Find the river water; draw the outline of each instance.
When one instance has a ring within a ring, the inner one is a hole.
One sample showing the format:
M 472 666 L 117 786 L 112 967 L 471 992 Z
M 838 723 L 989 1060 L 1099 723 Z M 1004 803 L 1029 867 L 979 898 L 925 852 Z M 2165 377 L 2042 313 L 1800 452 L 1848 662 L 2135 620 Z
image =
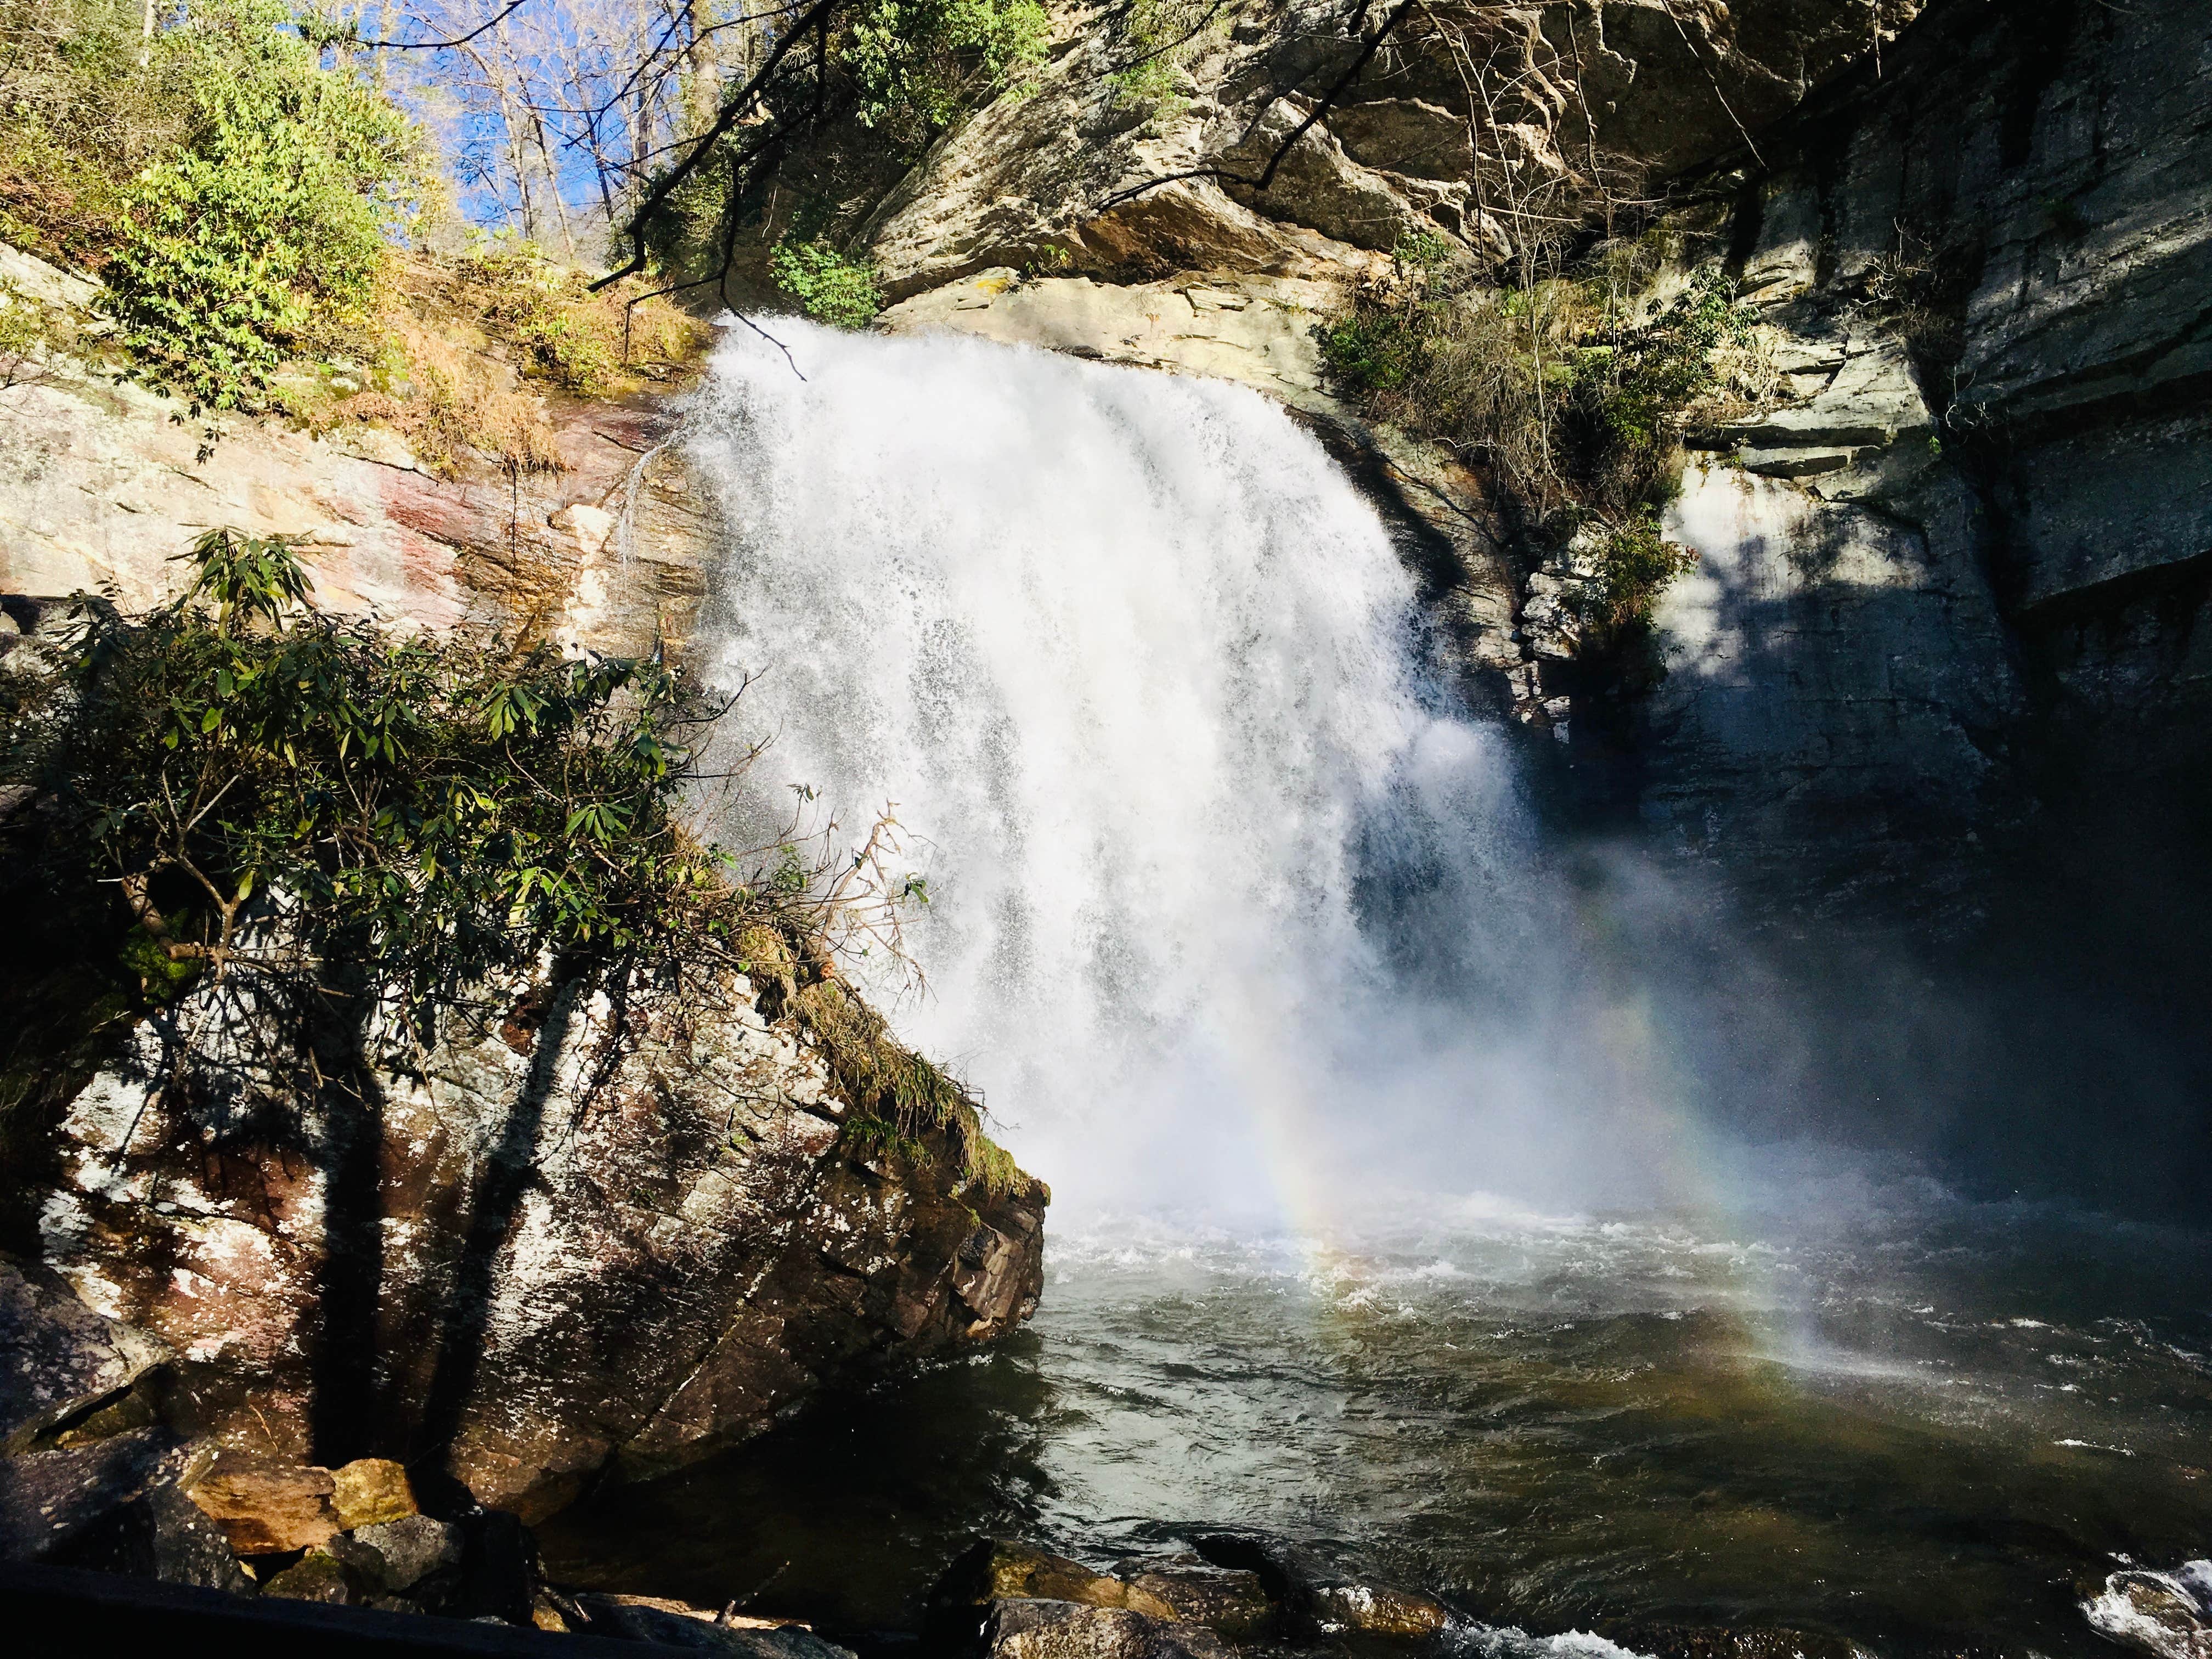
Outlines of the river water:
M 2124 1559 L 2170 1568 L 2212 1542 L 2212 1259 L 2205 1241 L 2020 1205 L 1971 1206 L 1922 1192 L 1848 1230 L 1812 1233 L 1689 1215 L 1577 1219 L 1475 1215 L 1347 1252 L 1224 1237 L 1133 1220 L 1054 1242 L 1046 1302 L 1031 1330 L 990 1352 L 821 1401 L 764 1439 L 674 1478 L 604 1494 L 546 1529 L 553 1565 L 573 1577 L 718 1605 L 772 1579 L 757 1603 L 856 1628 L 913 1626 L 928 1580 L 978 1531 L 1030 1537 L 1097 1563 L 1168 1550 L 1186 1528 L 1253 1525 L 1340 1549 L 1444 1595 L 1476 1626 L 1546 1635 L 1659 1623 L 1823 1631 L 1887 1653 L 2107 1654 L 2077 1603 Z
M 1311 1541 L 1445 1595 L 1480 1650 L 1662 1623 L 1823 1630 L 1888 1652 L 2086 1653 L 2100 1647 L 2077 1603 L 2124 1557 L 2162 1569 L 2212 1547 L 2212 1251 L 2204 1235 L 1950 1194 L 1866 1127 L 1914 1118 L 1912 1066 L 1887 1064 L 1856 1098 L 1799 980 L 1774 977 L 1689 878 L 1628 854 L 1553 848 L 1525 802 L 1510 742 L 1459 707 L 1431 671 L 1414 588 L 1382 524 L 1310 435 L 1253 392 L 963 341 L 854 338 L 789 325 L 790 356 L 734 333 L 695 420 L 692 446 L 733 527 L 695 649 L 730 686 L 753 677 L 729 730 L 773 742 L 726 811 L 732 839 L 758 841 L 787 818 L 849 845 L 888 807 L 933 901 L 908 919 L 913 964 L 857 963 L 903 1033 L 977 1086 L 1006 1143 L 1054 1187 L 1046 1301 L 1031 1329 L 988 1352 L 823 1400 L 756 1443 L 667 1480 L 601 1493 L 545 1529 L 551 1565 L 577 1582 L 811 1614 L 846 1632 L 912 1627 L 926 1584 L 974 1531 L 1012 1532 L 1099 1562 L 1167 1549 L 1190 1527 L 1255 1525 Z

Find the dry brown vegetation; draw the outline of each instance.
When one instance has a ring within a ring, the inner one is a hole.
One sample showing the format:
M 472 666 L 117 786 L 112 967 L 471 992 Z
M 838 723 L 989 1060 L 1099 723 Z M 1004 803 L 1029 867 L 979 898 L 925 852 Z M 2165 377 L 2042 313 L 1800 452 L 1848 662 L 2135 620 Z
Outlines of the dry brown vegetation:
M 594 295 L 585 273 L 547 261 L 526 247 L 505 247 L 452 259 L 394 252 L 377 309 L 352 355 L 368 362 L 356 374 L 295 378 L 285 386 L 284 407 L 316 430 L 352 424 L 381 427 L 398 433 L 427 470 L 453 477 L 475 453 L 514 477 L 559 471 L 562 465 L 544 407 L 546 393 L 608 398 L 669 383 L 697 362 L 708 336 L 706 326 L 657 296 L 636 301 L 629 284 Z

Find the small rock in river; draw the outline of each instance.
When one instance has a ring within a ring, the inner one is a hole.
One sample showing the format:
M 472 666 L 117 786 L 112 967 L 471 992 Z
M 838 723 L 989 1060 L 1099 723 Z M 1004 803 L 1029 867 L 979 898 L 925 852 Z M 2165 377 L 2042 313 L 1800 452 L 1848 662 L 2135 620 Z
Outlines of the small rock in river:
M 973 1637 L 988 1605 L 1006 1599 L 1040 1599 L 1131 1611 L 1156 1620 L 1173 1621 L 1176 1610 L 1152 1593 L 1116 1577 L 1101 1574 L 1079 1563 L 1021 1542 L 986 1538 L 956 1559 L 939 1578 L 928 1596 L 932 1623 L 949 1634 Z
M 2160 1659 L 2212 1659 L 2212 1561 L 2192 1561 L 2172 1573 L 2129 1570 L 2109 1576 L 2102 1593 L 2082 1605 L 2091 1626 L 2110 1639 Z
M 365 1574 L 372 1576 L 388 1594 L 411 1594 L 439 1576 L 456 1573 L 463 1562 L 465 1539 L 461 1527 L 417 1513 L 356 1528 L 348 1540 L 356 1550 L 373 1553 L 374 1560 L 361 1563 Z
M 264 1597 L 351 1605 L 360 1599 L 343 1563 L 329 1552 L 319 1548 L 309 1551 L 301 1560 L 270 1578 L 260 1591 Z
M 1243 1533 L 1202 1534 L 1193 1540 L 1200 1554 L 1218 1565 L 1255 1573 L 1271 1596 L 1327 1635 L 1355 1632 L 1393 1637 L 1418 1638 L 1437 1635 L 1449 1626 L 1452 1615 L 1441 1603 L 1420 1593 L 1370 1581 L 1338 1570 L 1311 1551 L 1264 1534 Z
M 1057 1600 L 1024 1598 L 994 1601 L 982 1630 L 984 1650 L 993 1659 L 1227 1659 L 1228 1650 L 1213 1632 L 1201 1626 L 1153 1619 L 1123 1608 L 1092 1606 Z
M 367 1458 L 351 1462 L 332 1471 L 333 1504 L 342 1528 L 349 1530 L 390 1522 L 418 1513 L 419 1507 L 403 1465 L 387 1459 Z
M 1194 1555 L 1154 1565 L 1128 1579 L 1132 1589 L 1167 1605 L 1177 1621 L 1202 1625 L 1231 1641 L 1249 1641 L 1266 1634 L 1275 1610 L 1257 1573 L 1216 1566 Z

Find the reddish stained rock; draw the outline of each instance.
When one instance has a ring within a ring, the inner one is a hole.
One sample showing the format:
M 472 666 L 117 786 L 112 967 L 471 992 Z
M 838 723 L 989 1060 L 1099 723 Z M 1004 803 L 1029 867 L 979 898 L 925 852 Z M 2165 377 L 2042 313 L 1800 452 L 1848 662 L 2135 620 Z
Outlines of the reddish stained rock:
M 344 427 L 320 438 L 278 421 L 228 416 L 221 440 L 203 454 L 203 422 L 185 418 L 181 404 L 63 361 L 46 380 L 14 387 L 0 403 L 0 593 L 56 596 L 111 586 L 125 607 L 146 607 L 174 597 L 185 575 L 172 558 L 211 526 L 296 539 L 324 608 L 443 629 L 465 621 L 541 629 L 563 644 L 634 655 L 686 637 L 702 592 L 699 561 L 714 540 L 709 492 L 694 490 L 681 446 L 664 446 L 677 427 L 681 400 L 647 396 L 617 404 L 550 398 L 544 408 L 567 471 L 512 481 L 485 462 L 450 480 L 424 471 L 393 432 Z M 10 250 L 10 259 L 70 289 L 60 274 Z

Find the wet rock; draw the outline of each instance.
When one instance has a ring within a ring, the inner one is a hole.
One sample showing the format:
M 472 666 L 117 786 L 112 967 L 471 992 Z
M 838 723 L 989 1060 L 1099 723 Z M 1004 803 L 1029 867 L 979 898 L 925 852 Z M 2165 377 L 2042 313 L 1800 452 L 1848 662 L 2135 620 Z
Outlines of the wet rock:
M 1655 1659 L 1875 1659 L 1867 1650 L 1841 1637 L 1779 1628 L 1607 1625 L 1601 1632 L 1619 1645 Z
M 308 1551 L 298 1562 L 270 1577 L 262 1586 L 261 1594 L 266 1597 L 342 1605 L 357 1604 L 366 1599 L 340 1559 L 327 1550 L 315 1549 Z
M 227 988 L 205 985 L 151 1018 L 69 1107 L 56 1139 L 57 1184 L 40 1196 L 46 1258 L 62 1274 L 102 1285 L 121 1315 L 191 1358 L 195 1418 L 216 1440 L 286 1453 L 315 1489 L 198 1493 L 243 1553 L 313 1547 L 354 1519 L 331 1475 L 305 1476 L 328 1342 L 380 1382 L 362 1437 L 430 1449 L 412 1473 L 532 1521 L 560 1507 L 610 1464 L 632 1477 L 665 1471 L 748 1437 L 841 1369 L 1004 1334 L 1033 1311 L 1042 1285 L 1042 1186 L 994 1194 L 970 1185 L 957 1125 L 928 1132 L 919 1151 L 858 1158 L 840 1133 L 847 1109 L 826 1066 L 789 1024 L 770 1020 L 745 976 L 715 969 L 673 993 L 641 983 L 625 999 L 523 980 L 499 987 L 489 1009 L 453 1008 L 428 1062 L 434 1088 L 412 1075 L 385 1074 L 377 1145 L 362 1144 L 359 1120 L 291 1102 L 262 1044 L 289 1042 Z M 275 1098 L 304 1152 L 221 1139 L 222 1124 Z M 374 1319 L 334 1323 L 322 1287 L 350 1273 L 376 1285 Z M 375 1504 L 412 1504 L 392 1471 Z M 358 1191 L 325 1178 L 338 1164 L 363 1171 Z M 172 1062 L 197 1079 L 190 1089 L 154 1082 Z M 261 1536 L 245 1523 L 274 1504 Z
M 2212 1559 L 2191 1562 L 2172 1573 L 2129 1570 L 2109 1576 L 2101 1594 L 2081 1605 L 2091 1627 L 2107 1638 L 2157 1659 L 2212 1659 Z
M 589 1621 L 586 1629 L 592 1633 L 678 1648 L 739 1656 L 739 1659 L 854 1659 L 849 1650 L 821 1638 L 803 1627 L 729 1615 L 725 1618 L 700 1608 L 662 1598 L 588 1594 L 577 1596 L 576 1604 Z
M 1018 1541 L 988 1539 L 980 1540 L 951 1564 L 933 1588 L 929 1598 L 931 1623 L 947 1634 L 968 1638 L 981 1628 L 991 1606 L 1004 1600 L 1035 1599 L 1133 1611 L 1157 1620 L 1173 1621 L 1176 1613 L 1166 1601 L 1122 1579 L 1098 1573 L 1076 1561 Z
M 277 1554 L 320 1546 L 342 1529 L 340 1519 L 332 1500 L 336 1485 L 328 1469 L 290 1463 L 226 1447 L 185 1486 L 189 1498 L 219 1528 L 238 1555 Z
M 1218 1567 L 1194 1554 L 1154 1565 L 1128 1579 L 1132 1589 L 1167 1605 L 1176 1621 L 1204 1626 L 1231 1642 L 1250 1641 L 1268 1634 L 1273 1623 L 1275 1609 L 1257 1572 Z
M 441 1611 L 459 1580 L 465 1553 L 465 1534 L 460 1526 L 417 1513 L 359 1528 L 331 1541 L 331 1550 L 377 1595 L 404 1597 L 430 1611 Z
M 43 1266 L 0 1256 L 0 1455 L 12 1455 L 58 1443 L 71 1436 L 96 1439 L 100 1430 L 149 1426 L 147 1422 L 101 1424 L 93 1419 L 124 1410 L 133 1387 L 173 1358 L 167 1346 L 141 1330 L 102 1316 L 84 1304 L 59 1276 Z
M 173 1480 L 164 1480 L 116 1508 L 55 1559 L 57 1564 L 157 1580 L 163 1583 L 251 1595 L 256 1589 L 218 1528 L 195 1506 Z
M 30 1561 L 64 1561 L 76 1550 L 99 1548 L 100 1537 L 120 1511 L 160 1486 L 173 1483 L 188 1455 L 181 1441 L 163 1429 L 150 1428 L 111 1437 L 88 1444 L 0 1459 L 0 1559 Z
M 1008 1599 L 992 1603 L 981 1632 L 982 1650 L 993 1659 L 1227 1659 L 1228 1650 L 1214 1632 L 1202 1626 L 1156 1619 L 1123 1608 L 1045 1599 Z
M 518 1516 L 507 1511 L 480 1508 L 460 1519 L 464 1541 L 460 1582 L 441 1611 L 463 1618 L 493 1617 L 513 1624 L 529 1624 L 542 1581 L 534 1538 Z
M 1201 1555 L 1218 1565 L 1252 1572 L 1287 1612 L 1326 1636 L 1357 1632 L 1389 1637 L 1415 1638 L 1438 1635 L 1452 1621 L 1449 1610 L 1430 1596 L 1340 1571 L 1315 1552 L 1262 1534 L 1216 1533 L 1192 1540 Z
M 418 1514 L 419 1507 L 403 1465 L 386 1459 L 361 1459 L 331 1471 L 332 1501 L 341 1528 L 351 1531 Z

